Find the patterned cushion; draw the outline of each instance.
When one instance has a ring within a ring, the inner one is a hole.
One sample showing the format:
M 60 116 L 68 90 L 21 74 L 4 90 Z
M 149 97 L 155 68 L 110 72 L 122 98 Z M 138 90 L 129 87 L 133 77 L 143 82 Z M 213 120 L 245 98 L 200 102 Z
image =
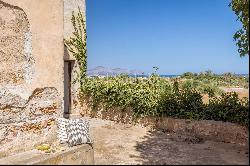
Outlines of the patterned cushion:
M 57 118 L 57 121 L 56 119 L 58 129 L 57 131 L 57 135 L 60 142 L 61 143 L 66 143 L 68 139 L 67 140 L 67 136 L 66 125 L 68 125 L 69 121 L 68 119 L 62 118 Z
M 86 143 L 92 143 L 92 142 L 89 136 L 89 123 L 90 122 L 81 120 L 78 120 L 74 121 L 70 121 L 68 125 L 67 124 L 66 129 L 68 136 L 68 141 L 69 146 L 73 146 Z
M 62 118 L 57 118 L 57 124 L 58 130 L 57 132 L 60 143 L 69 143 L 70 146 L 72 146 L 85 143 L 92 143 L 92 142 L 89 136 L 89 122 L 85 120 L 81 119 L 74 119 L 74 120 Z

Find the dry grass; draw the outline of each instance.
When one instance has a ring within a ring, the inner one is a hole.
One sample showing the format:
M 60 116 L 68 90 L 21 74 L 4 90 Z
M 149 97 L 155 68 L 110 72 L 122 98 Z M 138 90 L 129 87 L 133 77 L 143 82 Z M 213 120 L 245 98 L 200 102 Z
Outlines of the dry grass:
M 223 88 L 224 92 L 231 92 L 235 91 L 238 95 L 240 99 L 244 99 L 242 98 L 247 97 L 249 100 L 249 89 L 234 90 L 229 88 Z M 204 97 L 202 99 L 204 103 L 208 103 L 209 102 L 209 98 L 207 94 L 205 94 L 201 97 Z

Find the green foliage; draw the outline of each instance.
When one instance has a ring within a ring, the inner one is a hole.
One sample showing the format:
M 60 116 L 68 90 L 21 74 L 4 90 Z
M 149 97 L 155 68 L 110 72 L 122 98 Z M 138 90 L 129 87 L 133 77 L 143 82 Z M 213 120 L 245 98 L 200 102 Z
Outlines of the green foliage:
M 249 100 L 246 98 L 239 100 L 238 95 L 234 92 L 228 92 L 230 93 L 225 93 L 220 96 L 222 97 L 214 98 L 210 98 L 209 102 L 206 106 L 204 112 L 204 116 L 206 119 L 213 120 L 229 121 L 230 122 L 239 123 L 243 125 L 249 126 L 249 117 L 248 119 L 249 113 Z
M 170 117 L 188 119 L 200 119 L 200 113 L 202 112 L 203 106 L 202 98 L 201 94 L 194 89 L 190 88 L 185 88 L 181 90 L 178 89 L 180 88 L 175 87 L 175 91 L 174 89 L 173 93 L 167 94 L 165 96 L 162 103 L 161 104 L 161 110 L 160 108 L 161 115 Z M 175 86 L 179 85 L 175 83 Z
M 232 1 L 229 5 L 235 13 L 240 21 L 242 23 L 243 27 L 237 31 L 234 35 L 234 39 L 236 42 L 237 47 L 238 45 L 238 52 L 239 52 L 241 57 L 247 55 L 249 55 L 249 0 L 232 0 Z
M 127 76 L 123 75 L 122 76 L 105 78 L 91 78 L 87 79 L 81 90 L 83 95 L 91 96 L 91 102 L 92 106 L 97 106 L 98 103 L 104 103 L 106 107 L 118 107 L 125 109 L 128 107 L 132 107 L 136 114 L 153 115 L 157 113 L 158 104 L 161 99 L 162 95 L 168 90 L 170 85 L 165 81 L 156 76 L 152 75 L 149 79 L 137 78 L 131 78 Z
M 72 22 L 74 29 L 73 36 L 68 39 L 64 39 L 64 42 L 67 47 L 68 51 L 75 57 L 77 61 L 79 66 L 80 72 L 78 76 L 81 86 L 83 83 L 85 77 L 86 79 L 87 61 L 87 52 L 86 41 L 87 37 L 86 30 L 86 21 L 85 21 L 82 13 L 79 7 L 78 8 L 79 12 L 75 15 L 73 10 L 72 15 L 71 22 Z
M 155 66 L 152 68 L 156 71 L 153 72 L 156 73 L 159 69 L 159 67 Z
M 223 92 L 218 88 L 221 87 L 236 87 L 240 86 L 241 87 L 248 88 L 249 86 L 249 77 L 237 76 L 231 73 L 225 73 L 222 75 L 217 75 L 211 72 L 213 71 L 209 70 L 203 73 L 198 73 L 200 74 L 188 72 L 181 75 L 181 78 L 189 80 L 191 82 L 190 84 L 194 83 L 191 81 L 196 81 L 196 88 L 197 88 L 202 92 L 206 91 L 205 89 L 209 88 L 208 87 L 214 90 L 216 94 L 220 94 Z
M 206 119 L 219 120 L 238 123 L 244 125 L 248 125 L 248 112 L 249 108 L 248 104 L 248 100 L 241 100 L 233 93 L 224 94 L 224 92 L 221 97 L 216 97 L 212 88 L 208 89 L 203 93 L 209 94 L 210 98 L 209 104 L 204 104 L 202 100 L 202 94 L 196 87 L 197 82 L 190 80 L 184 84 L 179 80 L 175 78 L 174 81 L 162 78 L 153 74 L 148 78 L 133 78 L 123 75 L 117 77 L 97 78 L 99 77 L 91 78 L 87 78 L 85 84 L 81 87 L 82 97 L 89 98 L 93 107 L 103 103 L 106 108 L 118 107 L 124 110 L 127 108 L 132 108 L 135 116 L 165 116 L 177 118 L 194 119 Z
M 183 73 L 182 77 L 189 78 L 191 78 L 195 75 L 191 72 L 185 72 L 187 73 Z

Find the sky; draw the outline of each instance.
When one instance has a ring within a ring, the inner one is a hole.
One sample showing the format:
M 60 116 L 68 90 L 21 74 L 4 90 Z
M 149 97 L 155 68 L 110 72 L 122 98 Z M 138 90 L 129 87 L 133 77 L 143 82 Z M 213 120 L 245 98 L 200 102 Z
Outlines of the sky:
M 86 0 L 86 9 L 87 29 L 88 69 L 92 69 L 98 66 L 102 66 L 110 68 L 116 68 L 135 69 L 143 71 L 147 73 L 153 72 L 153 66 L 159 67 L 158 74 L 181 74 L 188 71 L 197 73 L 210 70 L 218 74 L 228 72 L 239 74 L 248 74 L 249 66 L 249 56 L 241 58 L 237 51 L 237 47 L 233 38 L 233 34 L 241 27 L 241 23 L 235 20 L 238 19 L 228 5 L 230 0 Z

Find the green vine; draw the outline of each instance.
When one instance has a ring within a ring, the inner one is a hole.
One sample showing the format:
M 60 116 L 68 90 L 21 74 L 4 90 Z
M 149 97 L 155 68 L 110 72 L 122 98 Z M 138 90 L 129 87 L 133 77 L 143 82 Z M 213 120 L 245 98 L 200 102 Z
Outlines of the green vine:
M 169 79 L 161 78 L 153 73 L 149 78 L 135 78 L 124 75 L 113 77 L 104 78 L 96 77 L 86 78 L 85 82 L 81 88 L 81 101 L 87 101 L 90 106 L 95 110 L 100 106 L 107 110 L 117 108 L 127 112 L 127 108 L 131 108 L 135 117 L 143 116 L 162 117 L 161 116 L 185 119 L 212 120 L 215 120 L 236 123 L 243 125 L 248 126 L 249 122 L 249 102 L 248 98 L 240 99 L 235 92 L 223 93 L 220 96 L 215 93 L 214 89 L 209 86 L 203 88 L 203 82 L 197 82 L 198 86 L 194 84 L 194 81 L 173 78 Z M 203 95 L 209 95 L 208 102 L 203 102 Z
M 64 39 L 64 42 L 67 47 L 68 51 L 75 57 L 79 66 L 80 72 L 78 76 L 79 82 L 80 80 L 80 85 L 82 85 L 85 78 L 86 78 L 87 64 L 87 48 L 86 41 L 87 37 L 86 28 L 86 22 L 84 19 L 83 13 L 81 11 L 79 7 L 78 8 L 78 13 L 75 15 L 73 10 L 72 15 L 71 22 L 72 22 L 74 29 L 73 36 L 68 39 Z

